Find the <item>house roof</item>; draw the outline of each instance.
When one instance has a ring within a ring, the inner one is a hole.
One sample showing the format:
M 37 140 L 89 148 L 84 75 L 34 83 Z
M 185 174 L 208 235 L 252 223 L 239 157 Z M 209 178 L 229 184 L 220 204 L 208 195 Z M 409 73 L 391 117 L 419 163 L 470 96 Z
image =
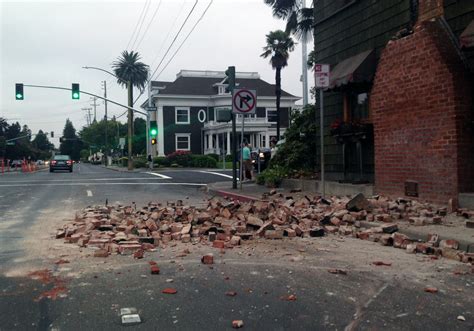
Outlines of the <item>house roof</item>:
M 222 82 L 225 77 L 196 77 L 178 76 L 174 82 L 152 81 L 152 87 L 166 87 L 160 91 L 160 95 L 216 95 L 217 91 L 214 85 Z M 251 89 L 256 89 L 259 96 L 275 96 L 275 85 L 267 82 L 258 78 L 239 78 L 237 74 L 236 83 L 237 87 L 243 87 Z M 281 97 L 296 97 L 287 92 L 282 90 Z

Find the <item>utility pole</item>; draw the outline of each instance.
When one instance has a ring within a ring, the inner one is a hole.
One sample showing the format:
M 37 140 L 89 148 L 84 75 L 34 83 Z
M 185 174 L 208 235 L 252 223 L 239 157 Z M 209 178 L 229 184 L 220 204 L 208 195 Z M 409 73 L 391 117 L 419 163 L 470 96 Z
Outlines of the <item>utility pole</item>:
M 81 108 L 81 110 L 86 111 L 86 117 L 87 125 L 90 126 L 91 124 L 91 115 L 90 110 L 93 108 L 89 108 L 85 107 L 86 108 Z
M 93 104 L 90 105 L 94 107 L 94 118 L 93 122 L 95 123 L 97 122 L 96 119 L 96 115 L 97 99 L 98 98 L 94 97 L 91 99 L 93 100 Z
M 133 109 L 132 111 L 133 105 L 133 87 L 130 81 L 127 82 L 128 92 L 128 145 L 128 170 L 131 171 L 133 170 L 132 149 L 133 127 Z
M 109 154 L 108 141 L 108 128 L 107 102 L 107 91 L 106 80 L 104 80 L 103 83 L 104 92 L 104 96 L 105 100 L 104 99 L 105 113 L 105 118 L 104 116 L 105 124 L 105 148 L 106 162 L 105 166 L 108 166 L 108 158 Z
M 302 73 L 303 95 L 303 107 L 307 105 L 309 101 L 308 100 L 308 78 L 307 71 L 308 73 L 307 58 L 307 36 L 305 32 L 302 36 Z M 302 8 L 306 8 L 306 0 L 302 0 L 301 3 Z

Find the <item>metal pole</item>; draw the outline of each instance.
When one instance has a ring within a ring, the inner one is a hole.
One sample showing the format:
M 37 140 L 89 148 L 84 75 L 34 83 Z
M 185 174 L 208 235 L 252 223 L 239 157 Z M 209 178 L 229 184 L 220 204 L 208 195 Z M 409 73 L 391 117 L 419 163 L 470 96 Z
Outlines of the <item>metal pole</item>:
M 108 165 L 109 150 L 108 145 L 108 117 L 107 104 L 107 100 L 104 101 L 105 111 L 105 136 L 106 162 L 105 166 L 107 167 Z M 107 99 L 107 89 L 106 82 L 105 80 L 103 81 L 104 85 L 104 98 Z
M 321 153 L 320 151 L 321 175 L 321 183 L 322 189 L 321 191 L 323 199 L 325 196 L 325 181 L 324 160 L 324 123 L 323 118 L 324 120 L 323 99 L 323 90 L 321 87 L 320 92 L 320 147 Z
M 302 73 L 303 95 L 303 106 L 306 106 L 308 103 L 308 81 L 307 54 L 307 36 L 305 32 L 302 36 L 302 42 L 301 40 L 302 46 Z M 302 0 L 302 8 L 306 8 L 306 1 Z
M 133 170 L 132 151 L 133 128 L 133 112 L 129 107 L 128 111 L 128 169 L 129 171 Z M 133 108 L 133 88 L 130 82 L 127 83 L 128 91 L 128 106 Z
M 236 114 L 232 114 L 232 159 L 233 167 L 232 165 L 233 171 L 233 182 L 232 187 L 233 189 L 237 189 L 237 166 L 236 168 L 237 162 L 237 143 L 236 122 Z
M 240 157 L 240 190 L 242 190 L 242 183 L 244 179 L 245 173 L 244 175 L 243 156 L 243 148 L 244 142 L 243 144 L 244 138 L 244 129 L 245 117 L 244 115 L 240 115 L 242 116 L 242 124 L 241 139 L 241 143 L 240 152 L 241 150 Z

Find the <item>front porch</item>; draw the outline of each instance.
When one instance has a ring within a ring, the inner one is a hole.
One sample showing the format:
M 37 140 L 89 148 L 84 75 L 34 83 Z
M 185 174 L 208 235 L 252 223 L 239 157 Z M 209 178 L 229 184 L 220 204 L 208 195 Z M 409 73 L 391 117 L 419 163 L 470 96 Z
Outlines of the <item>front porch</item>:
M 202 145 L 203 154 L 220 154 L 231 155 L 232 143 L 232 126 L 231 122 L 225 123 L 210 121 L 204 125 L 202 137 L 203 138 Z M 276 129 L 271 126 L 275 123 L 268 122 L 266 118 L 245 118 L 243 140 L 249 143 L 252 148 L 270 148 L 270 142 L 273 137 L 276 137 Z M 242 134 L 242 121 L 239 117 L 236 122 L 237 139 L 237 144 L 240 145 Z M 281 129 L 281 134 L 284 134 L 284 129 Z

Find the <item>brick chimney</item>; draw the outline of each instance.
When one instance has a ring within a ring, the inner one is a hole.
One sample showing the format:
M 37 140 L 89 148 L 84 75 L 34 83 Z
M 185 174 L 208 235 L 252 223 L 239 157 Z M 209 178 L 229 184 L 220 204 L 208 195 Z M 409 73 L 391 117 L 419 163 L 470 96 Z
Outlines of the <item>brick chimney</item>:
M 443 0 L 418 0 L 419 4 L 419 10 L 418 23 L 419 23 L 433 19 L 441 16 L 445 14 L 444 13 Z

